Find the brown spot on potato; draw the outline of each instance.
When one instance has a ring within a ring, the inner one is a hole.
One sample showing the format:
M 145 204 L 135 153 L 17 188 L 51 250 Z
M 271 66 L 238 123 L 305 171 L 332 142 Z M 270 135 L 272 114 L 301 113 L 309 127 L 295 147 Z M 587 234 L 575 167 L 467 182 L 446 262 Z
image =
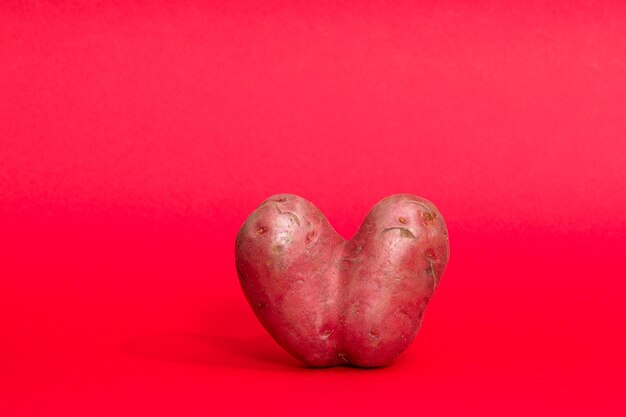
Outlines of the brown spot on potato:
M 373 337 L 378 338 L 380 336 L 380 332 L 376 329 L 372 329 L 370 332 L 370 335 Z
M 265 265 L 269 267 L 270 266 L 272 265 L 272 261 L 271 259 L 267 259 L 265 262 Z
M 416 239 L 415 235 L 408 229 L 403 227 L 388 227 L 390 228 L 385 228 L 380 234 L 393 230 L 399 230 L 400 232 L 400 236 L 408 238 Z
M 297 215 L 291 212 L 287 211 L 281 211 L 279 207 L 277 206 L 276 205 L 277 212 L 278 210 L 279 215 L 287 215 L 290 217 L 290 221 L 293 223 L 294 221 L 299 227 L 300 225 L 300 221 Z
M 426 258 L 434 260 L 438 259 L 437 258 L 435 252 L 432 248 L 428 248 L 427 250 L 426 248 L 425 254 Z
M 320 334 L 320 338 L 324 340 L 328 339 L 331 336 L 335 329 L 326 329 Z
M 282 252 L 284 246 L 277 244 L 271 246 L 271 250 L 276 253 L 278 253 Z
M 434 212 L 426 211 L 422 213 L 422 216 L 425 222 L 427 223 L 431 223 L 437 218 L 437 214 Z
M 438 278 L 436 275 L 432 259 L 429 259 L 430 268 L 427 271 L 428 274 L 432 275 L 433 279 L 433 292 L 436 287 L 437 287 L 438 283 Z
M 406 224 L 407 221 L 406 218 L 401 216 L 402 217 L 399 217 L 398 221 L 403 224 Z
M 314 237 L 316 233 L 315 231 L 309 231 L 305 236 L 305 243 L 310 243 Z
M 263 226 L 261 226 L 257 228 L 256 233 L 259 235 L 263 235 L 265 232 L 266 234 L 267 228 Z
M 282 203 L 287 202 L 287 198 L 283 197 L 282 197 L 278 199 L 273 200 L 280 203 Z

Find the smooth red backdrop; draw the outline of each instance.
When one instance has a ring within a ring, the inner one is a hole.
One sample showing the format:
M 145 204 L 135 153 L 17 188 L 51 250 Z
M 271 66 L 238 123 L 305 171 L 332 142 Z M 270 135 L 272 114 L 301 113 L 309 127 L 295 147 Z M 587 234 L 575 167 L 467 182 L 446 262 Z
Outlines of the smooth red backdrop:
M 367 1 L 331 2 L 88 2 L 4 2 L 0 9 L 0 416 L 195 415 L 199 416 L 442 415 L 626 415 L 626 353 L 626 7 L 623 2 L 397 2 Z M 451 261 L 415 342 L 391 367 L 376 370 L 303 368 L 276 345 L 256 321 L 240 290 L 233 261 L 234 237 L 243 220 L 265 197 L 280 192 L 296 193 L 317 204 L 343 236 L 351 236 L 370 207 L 384 196 L 399 192 L 415 193 L 436 202 L 449 224 Z

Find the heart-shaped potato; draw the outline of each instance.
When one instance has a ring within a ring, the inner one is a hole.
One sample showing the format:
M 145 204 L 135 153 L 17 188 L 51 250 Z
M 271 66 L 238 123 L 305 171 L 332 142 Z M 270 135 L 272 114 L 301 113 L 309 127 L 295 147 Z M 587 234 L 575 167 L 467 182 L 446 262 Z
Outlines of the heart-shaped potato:
M 449 254 L 448 236 L 443 218 L 433 204 L 426 200 L 409 194 L 398 194 L 385 198 L 373 207 L 353 238 L 347 242 L 336 232 L 318 208 L 303 198 L 287 193 L 268 198 L 246 219 L 236 238 L 236 264 L 241 286 L 257 317 L 273 338 L 293 356 L 312 366 L 322 367 L 348 364 L 365 367 L 385 366 L 410 345 L 419 330 L 425 310 L 445 269 Z

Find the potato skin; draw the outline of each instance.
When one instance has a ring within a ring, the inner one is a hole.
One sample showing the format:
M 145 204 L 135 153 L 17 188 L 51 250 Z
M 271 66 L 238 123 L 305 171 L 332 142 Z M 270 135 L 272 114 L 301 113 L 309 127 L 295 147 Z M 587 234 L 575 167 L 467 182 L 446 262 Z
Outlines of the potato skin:
M 448 236 L 444 220 L 433 204 L 426 200 L 409 194 L 398 194 L 385 198 L 373 207 L 352 239 L 347 241 L 337 234 L 320 210 L 303 198 L 288 194 L 280 194 L 268 198 L 246 219 L 237 236 L 235 253 L 237 269 L 242 289 L 259 320 L 278 343 L 294 356 L 309 365 L 319 367 L 349 364 L 366 368 L 387 365 L 410 344 L 419 330 L 425 309 L 445 269 L 449 254 Z

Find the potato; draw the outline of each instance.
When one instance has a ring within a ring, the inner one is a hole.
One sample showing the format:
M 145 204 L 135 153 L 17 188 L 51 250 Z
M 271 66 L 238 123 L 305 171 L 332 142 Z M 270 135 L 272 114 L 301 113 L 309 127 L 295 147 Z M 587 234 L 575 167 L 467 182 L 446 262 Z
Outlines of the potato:
M 448 236 L 443 218 L 433 204 L 426 200 L 409 194 L 398 194 L 385 198 L 373 207 L 353 238 L 347 241 L 337 234 L 320 210 L 303 198 L 288 194 L 279 194 L 267 199 L 246 219 L 236 238 L 236 265 L 241 286 L 258 319 L 277 342 L 292 355 L 308 365 L 322 367 L 348 364 L 363 367 L 385 366 L 410 345 L 417 334 L 426 308 L 444 272 L 449 256 Z

